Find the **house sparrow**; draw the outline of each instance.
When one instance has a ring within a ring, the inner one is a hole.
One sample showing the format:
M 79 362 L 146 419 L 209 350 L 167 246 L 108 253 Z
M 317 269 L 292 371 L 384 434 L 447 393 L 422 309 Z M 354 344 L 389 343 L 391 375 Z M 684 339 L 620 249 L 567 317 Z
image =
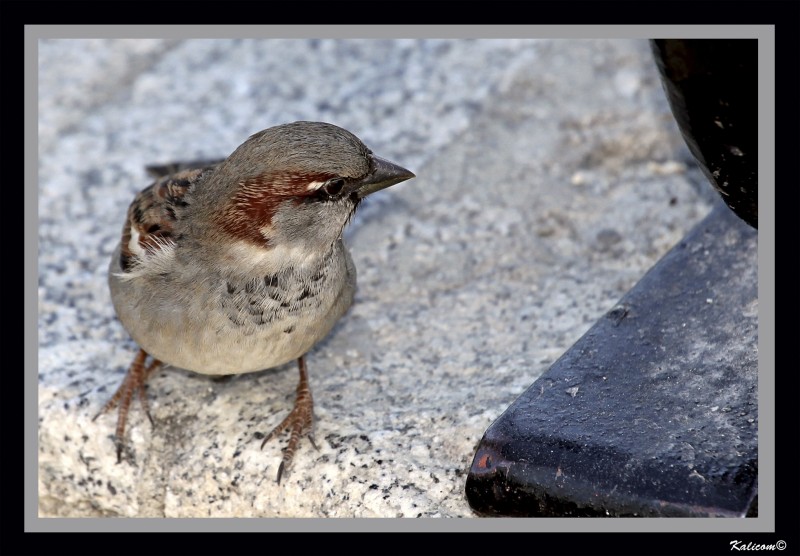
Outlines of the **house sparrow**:
M 111 298 L 120 321 L 140 348 L 118 390 L 94 418 L 119 406 L 116 433 L 117 457 L 120 462 L 126 417 L 135 393 L 151 422 L 144 385 L 149 375 L 163 364 L 211 375 L 225 375 L 269 369 L 297 359 L 300 375 L 294 409 L 262 442 L 288 430 L 291 435 L 278 470 L 277 481 L 289 466 L 300 438 L 306 434 L 312 442 L 313 404 L 303 356 L 328 333 L 353 302 L 357 269 L 342 239 L 343 229 L 365 196 L 415 176 L 412 172 L 377 156 L 352 133 L 327 123 L 301 121 L 269 128 L 251 136 L 225 160 L 205 168 L 183 169 L 159 179 L 136 195 L 128 211 L 120 243 L 113 254 L 109 270 Z

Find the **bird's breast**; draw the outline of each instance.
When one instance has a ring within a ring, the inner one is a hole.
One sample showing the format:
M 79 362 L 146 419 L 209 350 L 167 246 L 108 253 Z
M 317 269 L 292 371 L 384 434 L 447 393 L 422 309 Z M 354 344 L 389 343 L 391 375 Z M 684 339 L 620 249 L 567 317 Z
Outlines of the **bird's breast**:
M 151 276 L 147 280 L 112 282 L 112 298 L 122 323 L 141 348 L 165 363 L 204 374 L 234 374 L 261 370 L 277 366 L 300 357 L 326 336 L 351 304 L 355 287 L 355 269 L 348 253 L 341 242 L 318 267 L 299 270 L 289 268 L 275 273 L 233 276 L 229 273 L 199 273 L 183 281 L 179 272 L 172 276 Z

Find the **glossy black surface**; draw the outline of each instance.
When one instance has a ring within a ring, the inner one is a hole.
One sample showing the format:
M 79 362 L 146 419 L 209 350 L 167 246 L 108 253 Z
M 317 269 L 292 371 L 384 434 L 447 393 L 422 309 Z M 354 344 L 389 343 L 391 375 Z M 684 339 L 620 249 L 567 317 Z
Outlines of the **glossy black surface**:
M 712 184 L 732 210 L 741 218 L 754 227 L 758 227 L 758 139 L 757 134 L 758 112 L 758 41 L 754 39 L 723 40 L 719 39 L 703 39 L 687 40 L 670 39 L 651 41 L 652 49 L 673 114 L 689 148 Z
M 484 515 L 521 516 L 708 516 L 738 517 L 755 514 L 758 472 L 757 233 L 721 204 L 645 275 L 639 283 L 491 425 L 479 445 L 467 478 L 466 493 L 473 510 Z

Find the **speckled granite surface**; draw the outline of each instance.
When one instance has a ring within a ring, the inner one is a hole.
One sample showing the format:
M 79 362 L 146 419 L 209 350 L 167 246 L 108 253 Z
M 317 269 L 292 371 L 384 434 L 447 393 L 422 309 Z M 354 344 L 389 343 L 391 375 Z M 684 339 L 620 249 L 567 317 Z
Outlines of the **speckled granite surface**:
M 478 440 L 490 423 L 708 211 L 712 192 L 691 162 L 670 115 L 645 41 L 469 40 L 465 41 L 113 40 L 47 40 L 39 44 L 39 516 L 238 517 L 473 517 L 463 493 L 465 476 Z M 114 316 L 106 283 L 106 269 L 132 195 L 147 184 L 144 164 L 227 155 L 252 132 L 297 118 L 328 121 L 352 130 L 377 152 L 414 170 L 418 177 L 368 199 L 346 234 L 360 276 L 355 305 L 307 359 L 316 406 L 316 450 L 305 441 L 280 486 L 274 479 L 285 439 L 260 449 L 260 438 L 291 410 L 297 378 L 296 365 L 220 380 L 177 369 L 162 370 L 148 381 L 153 428 L 136 405 L 129 420 L 128 461 L 117 465 L 113 442 L 115 414 L 91 420 L 119 384 L 136 348 Z

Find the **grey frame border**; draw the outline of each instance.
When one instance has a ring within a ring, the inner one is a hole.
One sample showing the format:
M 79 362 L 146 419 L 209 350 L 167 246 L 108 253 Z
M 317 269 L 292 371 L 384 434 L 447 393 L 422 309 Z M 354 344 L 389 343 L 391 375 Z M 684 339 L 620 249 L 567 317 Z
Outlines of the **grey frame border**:
M 24 42 L 25 94 L 24 170 L 25 256 L 24 262 L 25 298 L 25 416 L 24 528 L 26 532 L 317 532 L 507 532 L 730 532 L 732 541 L 749 532 L 775 532 L 775 293 L 773 287 L 775 276 L 775 31 L 774 25 L 658 25 L 546 26 L 524 25 L 478 26 L 358 26 L 259 26 L 162 26 L 26 25 Z M 747 519 L 636 519 L 555 518 L 441 519 L 357 518 L 350 519 L 302 518 L 209 519 L 101 518 L 38 518 L 37 381 L 38 355 L 37 327 L 38 241 L 38 40 L 44 38 L 262 38 L 312 38 L 547 38 L 570 39 L 617 38 L 621 39 L 672 38 L 757 38 L 759 42 L 759 138 L 759 344 L 759 517 Z

